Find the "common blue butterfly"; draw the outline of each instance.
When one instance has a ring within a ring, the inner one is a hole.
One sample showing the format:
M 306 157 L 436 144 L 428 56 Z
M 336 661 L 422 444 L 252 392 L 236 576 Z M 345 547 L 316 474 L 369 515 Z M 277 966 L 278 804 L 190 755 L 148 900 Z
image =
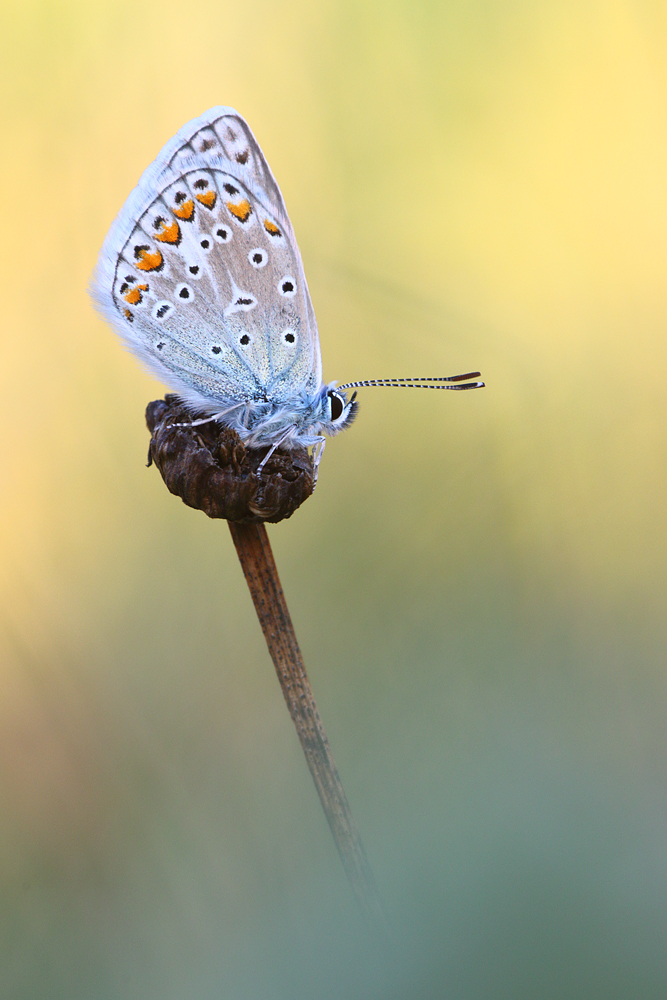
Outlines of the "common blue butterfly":
M 327 435 L 335 435 L 352 423 L 357 411 L 356 391 L 348 402 L 345 389 L 374 385 L 424 388 L 469 389 L 484 383 L 463 381 L 479 376 L 477 372 L 447 378 L 366 380 L 336 387 L 336 382 L 323 383 L 317 325 L 297 244 L 279 187 L 248 124 L 234 109 L 218 105 L 182 127 L 146 170 L 109 231 L 101 251 L 91 291 L 99 309 L 145 366 L 194 409 L 233 428 L 248 447 L 269 449 L 257 473 L 276 447 L 312 446 L 316 475 Z

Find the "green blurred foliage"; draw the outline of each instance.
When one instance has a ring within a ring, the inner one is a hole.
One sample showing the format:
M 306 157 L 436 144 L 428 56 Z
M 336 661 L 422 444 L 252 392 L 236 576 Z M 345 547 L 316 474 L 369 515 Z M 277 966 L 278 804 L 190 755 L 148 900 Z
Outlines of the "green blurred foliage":
M 0 962 L 3 1000 L 146 1000 L 326 997 L 662 1000 L 667 991 L 665 651 L 665 280 L 667 217 L 667 14 L 652 0 L 484 2 L 260 0 L 252 5 L 6 0 L 0 18 L 3 241 L 2 542 L 0 645 Z M 464 395 L 366 390 L 355 427 L 327 447 L 316 496 L 270 535 L 324 721 L 396 931 L 393 954 L 376 953 L 354 908 L 267 656 L 225 525 L 184 508 L 145 467 L 144 405 L 164 390 L 143 373 L 93 311 L 85 289 L 106 230 L 144 168 L 182 123 L 218 102 L 235 106 L 249 119 L 282 187 L 301 246 L 320 326 L 326 379 L 448 373 L 481 368 L 488 388 Z

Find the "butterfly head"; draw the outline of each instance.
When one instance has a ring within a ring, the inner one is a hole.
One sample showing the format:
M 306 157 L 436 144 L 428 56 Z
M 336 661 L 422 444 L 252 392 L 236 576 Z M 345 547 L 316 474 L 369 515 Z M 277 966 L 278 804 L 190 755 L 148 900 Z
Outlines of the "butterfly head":
M 331 384 L 325 388 L 321 397 L 322 417 L 322 426 L 326 433 L 331 436 L 336 434 L 352 424 L 357 414 L 359 405 L 356 399 L 356 390 L 348 402 L 346 393 L 336 388 Z

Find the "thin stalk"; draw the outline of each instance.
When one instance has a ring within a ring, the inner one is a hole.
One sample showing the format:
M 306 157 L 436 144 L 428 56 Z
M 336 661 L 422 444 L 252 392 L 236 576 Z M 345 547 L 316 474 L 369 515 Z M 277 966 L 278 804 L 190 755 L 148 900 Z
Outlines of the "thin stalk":
M 386 930 L 386 922 L 375 881 L 346 795 L 340 779 L 307 675 L 282 588 L 264 524 L 251 524 L 229 521 L 229 526 L 288 709 L 294 724 L 339 854 L 356 899 L 366 915 Z

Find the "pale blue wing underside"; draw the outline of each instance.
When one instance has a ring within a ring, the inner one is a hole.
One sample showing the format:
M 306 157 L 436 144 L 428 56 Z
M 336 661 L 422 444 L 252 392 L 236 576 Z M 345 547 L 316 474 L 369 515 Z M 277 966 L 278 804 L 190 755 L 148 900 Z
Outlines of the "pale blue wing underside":
M 114 223 L 102 248 L 92 290 L 99 308 L 135 354 L 158 378 L 196 407 L 211 411 L 239 401 L 289 402 L 302 394 L 312 396 L 321 387 L 321 363 L 317 327 L 298 249 L 279 188 L 246 121 L 231 108 L 214 107 L 179 130 L 145 172 Z

